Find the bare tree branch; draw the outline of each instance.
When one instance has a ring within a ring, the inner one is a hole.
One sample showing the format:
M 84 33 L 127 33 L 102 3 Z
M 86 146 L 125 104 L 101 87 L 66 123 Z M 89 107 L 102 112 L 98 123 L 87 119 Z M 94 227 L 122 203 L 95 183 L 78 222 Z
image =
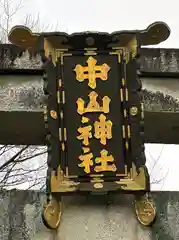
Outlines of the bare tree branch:
M 18 156 L 26 149 L 29 147 L 27 146 L 26 146 L 20 150 L 19 151 L 18 153 L 17 153 L 7 161 L 3 164 L 0 166 L 0 171 L 4 169 L 6 167 L 11 163 L 15 161 Z
M 41 156 L 45 156 L 46 152 L 46 148 L 35 147 L 29 146 L 16 146 L 4 145 L 0 147 L 0 188 L 12 186 L 16 186 L 22 184 L 29 183 L 29 187 L 32 187 L 36 185 L 44 186 L 45 177 L 46 163 L 45 159 L 41 160 Z M 10 29 L 11 29 L 14 17 L 16 17 L 20 10 L 24 7 L 25 1 L 23 0 L 13 1 L 15 0 L 0 0 L 0 43 L 8 43 L 8 34 Z M 51 31 L 57 29 L 58 23 L 55 26 L 44 23 L 41 22 L 39 12 L 35 15 L 27 14 L 23 20 L 21 24 L 22 24 L 28 27 L 33 31 L 40 32 L 47 31 Z
M 0 38 L 1 42 L 8 42 L 8 33 L 10 29 L 12 20 L 13 20 L 14 15 L 16 15 L 19 10 L 23 7 L 22 2 L 23 4 L 22 0 L 18 0 L 20 1 L 15 4 L 17 5 L 14 5 L 14 2 L 16 1 L 8 0 L 0 0 L 0 8 L 1 12 L 0 23 Z
M 3 43 L 7 43 L 8 41 L 8 35 L 9 31 L 12 26 L 13 19 L 24 6 L 24 4 L 23 6 L 24 0 L 20 0 L 17 2 L 13 0 L 0 0 L 0 41 Z M 38 32 L 49 31 L 56 30 L 58 26 L 58 22 L 55 27 L 46 23 L 42 23 L 40 19 L 40 14 L 38 13 L 35 15 L 27 14 L 24 19 L 22 24 L 28 27 L 32 30 Z
M 20 146 L 11 146 L 14 148 L 12 148 L 8 146 L 1 146 L 1 150 L 2 150 L 4 154 L 0 154 L 0 188 L 16 186 L 24 184 L 28 184 L 28 188 L 36 187 L 34 186 L 39 185 L 39 187 L 44 184 L 45 180 L 45 176 L 46 168 L 47 168 L 45 159 L 42 161 L 39 157 L 44 155 L 47 152 L 45 147 Z M 5 152 L 5 149 L 9 149 L 10 150 Z

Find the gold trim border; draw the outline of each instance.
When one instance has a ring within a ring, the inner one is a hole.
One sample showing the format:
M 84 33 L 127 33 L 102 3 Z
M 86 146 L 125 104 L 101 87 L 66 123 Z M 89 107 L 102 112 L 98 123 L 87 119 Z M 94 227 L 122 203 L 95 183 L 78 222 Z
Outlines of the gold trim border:
M 127 176 L 122 178 L 117 181 L 113 181 L 112 183 L 115 183 L 119 185 L 121 190 L 132 190 L 137 191 L 142 190 L 146 190 L 146 177 L 144 167 L 139 168 L 139 173 L 137 173 L 136 167 L 134 163 L 133 163 L 131 168 L 127 175 Z M 51 192 L 74 192 L 77 190 L 77 186 L 84 183 L 78 182 L 80 181 L 77 182 L 64 175 L 63 171 L 61 169 L 59 165 L 57 172 L 57 176 L 54 170 L 50 178 Z M 95 183 L 104 182 L 105 185 L 105 180 L 100 178 L 102 176 L 101 175 L 97 177 L 98 176 L 93 175 L 93 179 L 90 180 L 90 182 Z

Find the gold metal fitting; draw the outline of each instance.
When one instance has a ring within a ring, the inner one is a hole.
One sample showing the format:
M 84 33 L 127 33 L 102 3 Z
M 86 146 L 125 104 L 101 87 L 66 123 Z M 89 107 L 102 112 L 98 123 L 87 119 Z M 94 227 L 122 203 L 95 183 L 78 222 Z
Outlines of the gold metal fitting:
M 94 186 L 94 188 L 99 189 L 103 188 L 103 184 L 101 183 L 95 183 Z
M 132 116 L 136 116 L 138 112 L 138 108 L 136 107 L 131 107 L 130 110 L 130 115 Z
M 53 119 L 57 119 L 57 112 L 53 110 L 50 111 L 50 115 Z

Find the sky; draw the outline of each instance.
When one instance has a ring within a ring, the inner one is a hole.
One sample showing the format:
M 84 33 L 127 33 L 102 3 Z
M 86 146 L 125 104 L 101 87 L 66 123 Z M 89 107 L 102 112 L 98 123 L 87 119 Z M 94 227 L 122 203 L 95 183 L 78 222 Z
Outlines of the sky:
M 35 14 L 40 13 L 41 20 L 43 23 L 56 24 L 58 21 L 59 31 L 64 31 L 69 33 L 86 30 L 101 31 L 114 32 L 112 31 L 135 29 L 144 29 L 153 22 L 158 21 L 163 21 L 168 24 L 172 31 L 170 38 L 159 46 L 164 47 L 178 48 L 179 44 L 179 14 L 178 16 L 179 2 L 176 0 L 165 1 L 157 0 L 144 1 L 140 0 L 133 1 L 105 0 L 74 0 L 76 1 L 70 0 L 24 0 L 24 7 L 13 21 L 13 24 L 18 24 L 26 14 Z M 14 4 L 17 0 L 13 0 Z
M 35 15 L 40 13 L 41 23 L 56 25 L 58 21 L 58 30 L 69 33 L 81 31 L 101 31 L 110 32 L 124 30 L 145 29 L 150 24 L 156 21 L 163 21 L 168 24 L 171 30 L 171 34 L 168 40 L 153 47 L 174 48 L 179 48 L 179 0 L 173 0 L 168 1 L 156 0 L 145 1 L 139 0 L 133 1 L 111 0 L 62 0 L 24 0 L 24 7 L 14 16 L 12 24 L 14 25 L 23 23 L 22 20 L 27 14 Z M 150 144 L 146 146 L 147 165 L 151 173 L 152 189 L 155 190 L 179 190 L 179 176 L 178 172 L 179 162 L 179 146 L 169 145 L 157 145 Z M 13 0 L 14 5 L 17 1 Z

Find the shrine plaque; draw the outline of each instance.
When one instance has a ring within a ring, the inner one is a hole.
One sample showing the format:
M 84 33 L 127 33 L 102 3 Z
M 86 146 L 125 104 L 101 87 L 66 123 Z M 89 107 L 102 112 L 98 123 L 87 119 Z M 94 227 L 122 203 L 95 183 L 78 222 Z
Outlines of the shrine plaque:
M 103 48 L 87 48 L 79 49 L 80 45 L 76 45 L 73 49 L 63 50 L 54 50 L 52 55 L 49 54 L 49 43 L 46 39 L 44 42 L 45 55 L 50 59 L 46 61 L 44 68 L 46 74 L 44 78 L 48 93 L 47 108 L 48 130 L 50 134 L 49 166 L 56 172 L 51 174 L 51 192 L 91 191 L 95 188 L 102 188 L 108 190 L 143 190 L 147 189 L 147 179 L 144 166 L 145 162 L 144 145 L 142 135 L 142 130 L 144 115 L 139 93 L 141 85 L 137 75 L 137 67 L 136 58 L 138 50 L 137 36 L 132 36 L 129 42 L 130 48 L 121 47 L 115 48 L 103 46 Z M 100 39 L 99 35 L 91 33 L 90 37 L 95 40 Z M 64 191 L 64 184 L 72 184 L 73 187 L 66 186 Z M 73 39 L 75 45 L 78 41 Z
M 47 86 L 49 95 L 48 100 L 48 113 L 54 112 L 54 116 L 50 115 L 48 119 L 48 128 L 51 133 L 51 141 L 50 164 L 56 172 L 57 176 L 63 172 L 63 178 L 78 185 L 78 189 L 87 191 L 93 188 L 93 182 L 106 182 L 109 189 L 124 189 L 129 187 L 129 190 L 144 190 L 146 187 L 145 169 L 141 168 L 145 163 L 144 149 L 141 134 L 143 116 L 143 110 L 138 90 L 140 87 L 137 76 L 137 67 L 136 62 L 132 54 L 127 55 L 125 48 L 119 48 L 116 50 L 110 48 L 101 50 L 97 49 L 93 50 L 67 51 L 57 57 L 54 65 L 54 55 L 50 60 L 46 62 L 45 69 L 48 77 Z M 51 181 L 52 189 L 59 188 L 57 186 L 58 178 L 52 176 Z M 142 185 L 136 184 L 134 180 L 139 174 L 142 181 Z M 136 53 L 137 51 L 137 40 L 135 38 L 130 40 L 136 45 Z M 114 182 L 114 186 L 110 185 Z
M 139 59 L 141 46 L 157 44 L 166 39 L 170 33 L 168 26 L 160 21 L 150 25 L 146 30 L 127 31 L 113 32 L 115 33 L 89 32 L 76 33 L 69 35 L 61 32 L 51 33 L 34 33 L 29 29 L 23 26 L 17 26 L 11 29 L 9 36 L 9 40 L 17 45 L 40 53 L 43 63 L 44 77 L 44 91 L 46 98 L 44 113 L 44 117 L 48 150 L 48 159 L 47 186 L 50 193 L 58 193 L 86 191 L 103 190 L 109 191 L 114 190 L 149 190 L 150 186 L 149 176 L 145 165 L 146 161 L 144 149 L 144 111 L 140 93 L 142 85 L 138 75 L 140 68 Z
M 30 29 L 23 26 L 16 26 L 9 32 L 9 39 L 12 43 L 36 52 L 40 53 L 43 63 L 44 92 L 46 96 L 44 110 L 44 118 L 48 151 L 46 186 L 47 197 L 42 216 L 46 226 L 56 230 L 60 223 L 62 211 L 62 195 L 82 192 L 109 191 L 116 191 L 121 190 L 137 192 L 134 205 L 137 218 L 142 225 L 149 226 L 154 222 L 156 214 L 155 205 L 148 194 L 150 190 L 150 180 L 146 165 L 146 159 L 144 149 L 144 110 L 140 93 L 142 86 L 139 78 L 140 68 L 140 63 L 139 59 L 141 46 L 157 44 L 167 39 L 170 33 L 168 26 L 161 22 L 152 23 L 146 30 L 124 31 L 110 33 L 90 32 L 76 33 L 69 35 L 61 32 L 51 33 L 32 33 Z
M 91 174 L 104 174 L 105 178 L 107 176 L 114 177 L 118 173 L 124 173 L 125 163 L 126 165 L 125 157 L 121 124 L 124 123 L 124 117 L 122 113 L 122 105 L 120 91 L 122 88 L 122 80 L 125 76 L 122 76 L 121 68 L 122 62 L 118 63 L 118 56 L 109 54 L 109 52 L 105 52 L 103 55 L 91 56 L 70 56 L 64 57 L 64 67 L 62 67 L 65 92 L 65 125 L 67 133 L 67 159 L 69 175 L 76 175 L 86 177 Z

